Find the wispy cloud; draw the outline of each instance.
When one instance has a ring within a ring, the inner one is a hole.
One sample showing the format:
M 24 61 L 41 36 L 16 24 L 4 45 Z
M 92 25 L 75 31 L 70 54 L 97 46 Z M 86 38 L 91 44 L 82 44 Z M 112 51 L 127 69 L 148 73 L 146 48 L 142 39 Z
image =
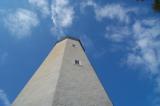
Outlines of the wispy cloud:
M 138 15 L 137 11 L 139 11 L 139 8 L 133 7 L 126 7 L 125 5 L 115 4 L 109 4 L 102 6 L 91 0 L 87 0 L 87 3 L 86 0 L 83 4 L 83 8 L 87 6 L 92 6 L 95 13 L 95 15 L 96 19 L 101 22 L 101 20 L 107 19 L 111 19 L 109 20 L 114 23 L 115 21 L 118 23 L 114 24 L 106 24 L 106 31 L 105 38 L 112 41 L 117 43 L 118 42 L 126 43 L 126 42 L 130 45 L 126 45 L 128 49 L 126 51 L 128 54 L 126 61 L 127 64 L 132 67 L 140 66 L 140 67 L 144 68 L 145 73 L 148 73 L 148 77 L 152 78 L 153 81 L 154 79 L 155 85 L 155 91 L 156 105 L 160 100 L 160 96 L 156 96 L 160 94 L 160 66 L 160 24 L 159 19 L 153 17 L 147 16 L 144 18 L 137 18 L 140 16 L 145 15 L 145 13 L 139 13 Z M 133 13 L 131 17 L 130 13 Z M 136 19 L 133 17 L 137 17 Z
M 41 12 L 43 17 L 48 17 L 46 16 L 50 15 L 50 8 L 48 0 L 28 0 L 29 3 L 35 7 Z
M 73 6 L 71 6 L 71 3 L 70 5 L 69 0 L 53 0 L 51 8 L 52 20 L 54 25 L 54 29 L 53 27 L 52 30 L 53 32 L 57 32 L 57 31 L 62 35 L 64 34 L 63 31 L 64 28 L 67 28 L 71 26 L 73 22 L 75 12 Z
M 1 89 L 0 90 L 0 101 L 2 101 L 4 105 L 5 106 L 11 106 L 11 105 L 5 92 Z
M 139 9 L 135 7 L 126 7 L 125 5 L 115 4 L 108 4 L 103 6 L 99 5 L 95 2 L 91 0 L 86 1 L 88 2 L 83 2 L 83 7 L 90 6 L 92 6 L 95 12 L 95 16 L 99 19 L 109 18 L 113 20 L 110 21 L 116 21 L 123 22 L 123 24 L 119 23 L 113 24 L 115 25 L 110 24 L 106 24 L 106 31 L 105 38 L 106 38 L 115 42 L 127 42 L 126 38 L 127 39 L 131 39 L 128 42 L 132 41 L 131 42 L 132 48 L 129 53 L 128 56 L 128 64 L 136 64 L 145 65 L 149 73 L 153 75 L 159 73 L 158 71 L 160 64 L 160 54 L 159 56 L 160 50 L 160 40 L 158 39 L 160 36 L 160 22 L 155 18 L 138 19 L 134 19 L 132 15 L 131 17 L 128 13 L 133 12 L 136 18 L 138 14 L 136 13 Z M 132 22 L 133 23 L 128 23 L 129 21 L 130 19 Z
M 100 20 L 105 19 L 103 18 L 116 19 L 120 21 L 120 22 L 124 22 L 128 23 L 129 22 L 129 18 L 127 14 L 128 12 L 129 11 L 125 9 L 119 4 L 109 4 L 107 5 L 103 6 L 105 7 L 100 7 L 95 10 L 97 19 Z
M 148 69 L 150 74 L 159 74 L 160 58 L 160 54 L 159 56 L 160 50 L 160 40 L 157 38 L 160 37 L 160 23 L 154 19 L 150 20 L 151 19 L 147 20 L 142 20 L 141 22 L 137 20 L 133 26 L 133 31 L 135 42 L 135 47 L 133 49 L 133 54 L 142 58 L 143 62 Z M 150 23 L 151 21 L 155 23 L 152 24 Z M 136 53 L 139 52 L 139 54 Z
M 119 42 L 124 41 L 124 39 L 128 38 L 131 34 L 130 27 L 129 29 L 127 25 L 117 25 L 115 28 L 115 25 L 110 25 L 112 24 L 108 25 L 107 24 L 106 29 L 105 38 L 109 39 L 115 42 Z
M 17 38 L 19 39 L 22 38 L 29 36 L 32 33 L 33 29 L 34 28 L 38 26 L 41 20 L 40 20 L 42 16 L 42 19 L 46 19 L 46 17 L 49 17 L 51 20 L 53 24 L 53 27 L 51 27 L 51 31 L 55 36 L 56 38 L 60 38 L 60 37 L 65 35 L 65 31 L 72 25 L 75 18 L 75 12 L 74 7 L 70 2 L 70 0 L 28 0 L 28 2 L 33 8 L 29 10 L 28 9 L 20 8 L 16 9 L 16 11 L 14 10 L 6 11 L 8 10 L 0 10 L 1 16 L 3 12 L 4 14 L 5 12 L 4 21 L 3 19 L 6 28 L 10 31 L 9 32 Z M 42 14 L 40 15 L 38 15 L 37 11 L 38 11 Z
M 32 28 L 36 27 L 39 23 L 39 20 L 36 14 L 33 12 L 26 9 L 22 9 L 21 8 L 17 9 L 15 12 L 11 13 L 13 12 L 9 12 L 7 16 L 4 20 L 5 25 L 7 29 L 11 32 L 12 35 L 18 38 L 22 38 L 26 37 L 30 35 L 32 31 Z
M 108 19 L 115 20 L 115 19 L 120 22 L 127 23 L 131 22 L 130 21 L 128 14 L 131 12 L 135 12 L 138 10 L 135 8 L 125 8 L 123 5 L 119 4 L 107 4 L 103 6 L 101 6 L 96 3 L 92 0 L 87 0 L 89 1 L 82 2 L 82 7 L 84 8 L 88 6 L 90 6 L 94 8 L 94 11 L 96 15 L 96 19 L 100 21 L 107 18 Z
M 152 18 L 154 19 L 147 19 L 139 21 L 136 21 L 133 26 L 134 44 L 133 48 L 132 49 L 131 54 L 135 56 L 134 57 L 133 59 L 127 58 L 130 59 L 130 62 L 127 63 L 130 65 L 132 64 L 137 65 L 143 65 L 146 71 L 149 75 L 155 82 L 155 87 L 154 92 L 156 96 L 155 95 L 156 103 L 153 104 L 155 104 L 159 103 L 160 106 L 160 96 L 157 95 L 160 95 L 160 75 L 160 40 L 160 22 L 156 19 Z M 138 59 L 142 62 L 139 62 L 135 61 L 136 58 L 140 58 Z M 127 56 L 130 57 L 130 56 L 131 55 Z

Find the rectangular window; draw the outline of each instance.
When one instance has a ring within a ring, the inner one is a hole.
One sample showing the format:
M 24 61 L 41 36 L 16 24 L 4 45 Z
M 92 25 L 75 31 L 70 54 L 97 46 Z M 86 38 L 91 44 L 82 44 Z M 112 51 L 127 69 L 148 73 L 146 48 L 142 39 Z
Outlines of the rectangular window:
M 75 60 L 75 64 L 80 65 L 80 61 L 79 60 Z
M 76 47 L 76 45 L 74 44 L 72 44 L 72 47 Z

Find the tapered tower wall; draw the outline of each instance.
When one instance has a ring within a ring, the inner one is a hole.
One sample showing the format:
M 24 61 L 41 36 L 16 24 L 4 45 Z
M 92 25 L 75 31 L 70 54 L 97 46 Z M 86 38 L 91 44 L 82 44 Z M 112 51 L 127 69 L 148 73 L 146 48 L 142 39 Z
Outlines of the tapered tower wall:
M 13 103 L 12 106 L 52 106 L 54 94 L 56 88 L 58 77 L 59 79 L 60 70 L 64 53 L 67 40 L 62 41 L 64 42 L 58 43 L 56 45 L 44 61 L 39 68 L 32 77 L 17 97 Z
M 95 72 L 89 61 L 79 40 L 74 39 L 70 38 L 66 38 L 56 44 L 54 48 L 47 57 L 40 67 L 35 73 L 28 83 L 26 85 L 14 102 L 12 106 L 112 106 L 112 104 L 108 96 L 97 77 Z

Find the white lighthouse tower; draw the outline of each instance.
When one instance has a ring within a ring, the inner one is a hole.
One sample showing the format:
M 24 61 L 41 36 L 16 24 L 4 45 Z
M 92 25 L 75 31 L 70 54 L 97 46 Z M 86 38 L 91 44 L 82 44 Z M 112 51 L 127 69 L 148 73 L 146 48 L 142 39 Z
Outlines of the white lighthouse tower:
M 70 37 L 66 37 L 57 42 L 53 49 L 29 81 L 24 88 L 17 97 L 13 103 L 12 106 L 112 106 L 112 104 L 108 96 L 97 77 L 95 72 L 88 59 L 81 44 L 80 40 Z

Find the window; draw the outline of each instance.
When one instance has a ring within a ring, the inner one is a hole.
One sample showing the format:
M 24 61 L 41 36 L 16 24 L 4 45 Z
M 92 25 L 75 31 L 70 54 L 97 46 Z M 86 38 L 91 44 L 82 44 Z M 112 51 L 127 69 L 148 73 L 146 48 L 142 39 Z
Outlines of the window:
M 76 45 L 74 44 L 72 44 L 72 47 L 76 47 Z
M 79 60 L 75 60 L 75 64 L 77 65 L 81 65 Z

